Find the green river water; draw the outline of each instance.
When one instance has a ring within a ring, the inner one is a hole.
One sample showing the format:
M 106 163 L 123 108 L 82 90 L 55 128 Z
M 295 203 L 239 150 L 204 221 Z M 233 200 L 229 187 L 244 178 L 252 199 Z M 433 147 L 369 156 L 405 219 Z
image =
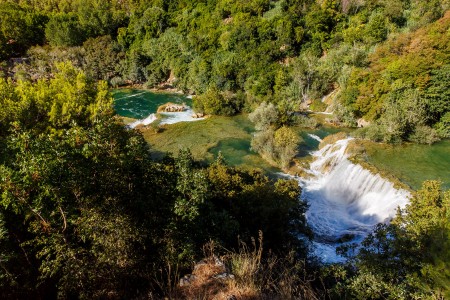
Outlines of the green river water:
M 432 145 L 386 145 L 374 144 L 368 150 L 368 161 L 376 167 L 392 174 L 414 189 L 418 189 L 423 181 L 429 179 L 437 179 L 442 181 L 445 188 L 450 188 L 450 141 L 446 140 Z M 211 161 L 220 151 L 229 165 L 250 168 L 258 167 L 268 172 L 274 172 L 281 171 L 270 166 L 254 152 L 250 150 L 250 143 L 251 135 L 254 130 L 252 125 L 244 115 L 228 118 L 217 118 L 213 117 L 207 120 L 195 122 L 195 126 L 178 124 L 170 125 L 186 130 L 186 135 L 191 135 L 194 140 L 196 133 L 191 130 L 198 130 L 203 126 L 221 126 L 224 130 L 232 128 L 240 130 L 239 137 L 231 137 L 227 135 L 217 138 L 207 152 L 209 156 L 206 160 Z M 131 89 L 120 89 L 112 92 L 115 99 L 115 109 L 118 115 L 131 118 L 142 119 L 155 112 L 159 106 L 167 102 L 184 103 L 191 106 L 192 101 L 184 96 L 164 93 L 154 93 L 146 91 Z M 308 156 L 311 151 L 317 149 L 319 142 L 309 134 L 313 134 L 321 138 L 342 130 L 337 128 L 322 127 L 316 130 L 305 131 L 298 128 L 299 134 L 303 140 L 299 150 L 299 157 Z M 164 135 L 164 131 L 158 135 Z M 207 127 L 205 131 L 210 131 Z
M 443 187 L 450 190 L 450 140 L 445 140 L 432 145 L 423 145 L 411 144 L 390 146 L 392 145 L 374 145 L 372 149 L 368 149 L 368 158 L 369 162 L 393 175 L 409 185 L 414 189 L 418 189 L 424 180 L 439 180 L 443 182 Z
M 158 107 L 168 102 L 191 105 L 192 100 L 183 95 L 166 93 L 156 93 L 135 89 L 118 89 L 113 91 L 114 105 L 116 111 L 118 115 L 125 117 L 137 119 L 142 119 L 157 111 Z

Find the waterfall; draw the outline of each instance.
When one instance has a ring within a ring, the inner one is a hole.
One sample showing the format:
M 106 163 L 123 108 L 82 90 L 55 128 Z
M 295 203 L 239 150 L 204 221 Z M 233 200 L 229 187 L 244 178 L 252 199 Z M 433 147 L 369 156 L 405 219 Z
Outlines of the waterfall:
M 315 252 L 325 262 L 338 262 L 344 259 L 335 254 L 335 248 L 341 244 L 342 239 L 350 239 L 354 242 L 360 242 L 373 228 L 377 223 L 389 221 L 395 214 L 397 206 L 404 207 L 408 202 L 409 192 L 402 189 L 395 189 L 392 183 L 377 174 L 375 175 L 358 164 L 354 164 L 348 160 L 347 147 L 352 138 L 347 138 L 325 146 L 312 154 L 314 159 L 310 166 L 311 178 L 298 180 L 303 189 L 302 196 L 310 205 L 307 215 L 307 219 L 315 234 Z

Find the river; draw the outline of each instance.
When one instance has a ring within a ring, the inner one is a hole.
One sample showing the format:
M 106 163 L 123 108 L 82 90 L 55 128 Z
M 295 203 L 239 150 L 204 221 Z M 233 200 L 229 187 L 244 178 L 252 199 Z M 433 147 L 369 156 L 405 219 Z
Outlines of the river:
M 351 139 L 342 140 L 318 150 L 321 139 L 328 135 L 342 130 L 338 128 L 322 127 L 315 130 L 296 129 L 303 140 L 298 151 L 298 157 L 309 157 L 312 162 L 307 172 L 312 175 L 308 178 L 296 178 L 303 190 L 302 197 L 311 205 L 306 216 L 315 233 L 315 253 L 325 262 L 340 262 L 345 259 L 335 254 L 336 247 L 351 242 L 359 243 L 373 228 L 377 223 L 388 221 L 394 214 L 397 207 L 403 207 L 407 204 L 410 193 L 406 190 L 395 188 L 393 184 L 377 174 L 373 174 L 358 164 L 354 164 L 347 159 L 346 148 Z M 143 132 L 155 153 L 175 152 L 182 147 L 190 147 L 196 157 L 210 162 L 221 152 L 228 164 L 250 169 L 259 168 L 270 175 L 279 174 L 280 170 L 269 165 L 250 149 L 250 141 L 254 128 L 245 115 L 232 117 L 212 117 L 200 122 L 182 122 L 193 121 L 189 117 L 163 116 L 172 120 L 162 133 Z M 398 145 L 371 144 L 367 149 L 367 161 L 378 169 L 393 175 L 413 189 L 418 189 L 423 181 L 429 179 L 440 179 L 446 188 L 450 188 L 450 141 L 446 140 L 431 146 L 410 144 Z M 154 114 L 159 106 L 168 102 L 191 104 L 191 100 L 181 95 L 153 93 L 139 90 L 116 90 L 114 94 L 116 112 L 121 116 L 143 120 Z

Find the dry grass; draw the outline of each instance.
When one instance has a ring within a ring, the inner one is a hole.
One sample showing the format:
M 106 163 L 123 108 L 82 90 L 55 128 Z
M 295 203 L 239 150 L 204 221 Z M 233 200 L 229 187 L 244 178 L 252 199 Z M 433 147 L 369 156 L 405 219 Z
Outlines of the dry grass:
M 296 260 L 293 252 L 286 257 L 279 258 L 274 255 L 263 256 L 263 241 L 261 233 L 257 241 L 253 240 L 251 245 L 246 245 L 242 241 L 238 252 L 227 251 L 219 260 L 215 255 L 215 246 L 213 242 L 206 246 L 205 256 L 209 257 L 197 264 L 192 273 L 195 278 L 191 283 L 178 288 L 179 299 L 229 300 L 241 300 L 272 299 L 276 300 L 287 299 L 319 299 L 310 283 L 313 280 L 306 275 L 304 262 Z M 214 276 L 225 273 L 232 274 L 234 278 L 219 279 Z

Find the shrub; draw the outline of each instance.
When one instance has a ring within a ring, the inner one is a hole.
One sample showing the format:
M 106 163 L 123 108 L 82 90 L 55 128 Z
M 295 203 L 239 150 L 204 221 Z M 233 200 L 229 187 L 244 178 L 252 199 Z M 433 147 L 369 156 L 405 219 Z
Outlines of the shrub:
M 282 167 L 287 167 L 291 160 L 295 156 L 297 152 L 297 148 L 300 141 L 300 139 L 294 131 L 288 127 L 283 126 L 277 130 L 274 134 L 274 138 L 275 154 L 277 159 Z
M 314 99 L 310 106 L 310 110 L 317 112 L 322 112 L 326 110 L 328 106 L 324 103 L 321 101 L 317 99 Z
M 440 140 L 440 139 L 437 132 L 432 128 L 428 126 L 417 126 L 414 131 L 409 137 L 410 141 L 422 144 L 432 144 Z
M 125 83 L 122 77 L 117 76 L 112 78 L 111 77 L 110 83 L 113 87 L 117 87 L 123 85 Z
M 293 124 L 294 124 L 301 127 L 310 128 L 316 128 L 318 125 L 318 123 L 316 119 L 315 118 L 311 118 L 307 116 L 299 114 L 293 116 Z
M 375 125 L 371 125 L 369 126 L 357 129 L 353 134 L 356 138 L 357 137 L 368 139 L 372 141 L 378 142 L 382 142 L 384 138 L 384 136 L 379 126 Z
M 275 131 L 270 127 L 255 134 L 251 142 L 252 150 L 256 151 L 264 158 L 273 164 L 275 164 L 283 168 L 288 167 L 291 160 L 295 157 L 300 139 L 296 133 L 290 128 L 284 126 Z
M 438 135 L 442 138 L 450 138 L 450 112 L 447 112 L 435 126 L 436 131 Z
M 255 125 L 255 129 L 258 130 L 262 130 L 266 129 L 271 125 L 276 123 L 278 119 L 278 113 L 275 106 L 271 103 L 267 104 L 266 102 L 262 102 L 252 113 L 249 114 L 249 118 Z
M 206 114 L 213 115 L 221 115 L 230 116 L 235 114 L 239 112 L 242 108 L 243 104 L 243 100 L 241 96 L 236 96 L 230 93 L 221 93 L 218 89 L 214 88 L 210 88 L 207 92 L 193 99 L 193 105 L 195 110 Z

